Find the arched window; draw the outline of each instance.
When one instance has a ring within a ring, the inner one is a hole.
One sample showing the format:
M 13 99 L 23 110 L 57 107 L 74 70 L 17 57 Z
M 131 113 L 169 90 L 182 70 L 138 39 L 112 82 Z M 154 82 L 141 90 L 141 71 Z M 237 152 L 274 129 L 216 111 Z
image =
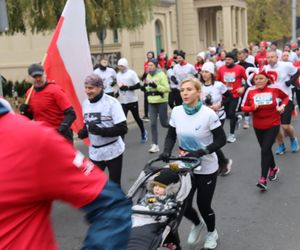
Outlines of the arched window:
M 162 30 L 162 25 L 160 21 L 158 20 L 156 20 L 155 23 L 155 31 L 156 45 L 156 49 L 157 55 L 158 55 L 163 47 L 163 43 Z

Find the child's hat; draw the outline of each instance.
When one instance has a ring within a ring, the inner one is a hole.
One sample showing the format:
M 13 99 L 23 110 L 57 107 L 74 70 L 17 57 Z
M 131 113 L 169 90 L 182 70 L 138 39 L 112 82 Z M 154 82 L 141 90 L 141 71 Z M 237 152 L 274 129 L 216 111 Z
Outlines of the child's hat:
M 179 180 L 178 172 L 177 174 L 174 170 L 167 168 L 163 168 L 154 179 L 154 184 L 156 184 L 160 186 L 165 188 L 169 185 L 173 183 L 177 183 Z

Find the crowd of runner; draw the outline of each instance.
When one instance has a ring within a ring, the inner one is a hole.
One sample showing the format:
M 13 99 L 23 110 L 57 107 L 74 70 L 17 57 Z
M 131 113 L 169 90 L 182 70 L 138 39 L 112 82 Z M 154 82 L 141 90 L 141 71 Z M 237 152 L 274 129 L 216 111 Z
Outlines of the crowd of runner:
M 300 68 L 300 49 L 293 43 L 285 45 L 283 51 L 279 50 L 276 42 L 270 43 L 263 41 L 257 46 L 250 46 L 241 50 L 235 49 L 228 51 L 221 47 L 209 47 L 207 51 L 202 51 L 195 55 L 195 62 L 187 62 L 185 51 L 175 50 L 169 59 L 163 49 L 156 57 L 152 50 L 147 53 L 144 65 L 144 72 L 141 77 L 130 67 L 127 58 L 121 58 L 118 62 L 116 70 L 108 66 L 108 59 L 102 58 L 92 74 L 86 77 L 83 87 L 87 98 L 82 104 L 84 125 L 77 133 L 79 139 L 90 138 L 89 159 L 102 170 L 108 169 L 110 179 L 121 187 L 121 179 L 123 154 L 130 145 L 125 146 L 124 139 L 128 130 L 127 115 L 129 110 L 140 130 L 140 144 L 146 144 L 150 135 L 151 143 L 148 153 L 157 154 L 162 161 L 168 161 L 177 140 L 179 147 L 173 154 L 202 158 L 202 169 L 195 169 L 195 183 L 189 198 L 190 202 L 185 215 L 193 224 L 187 243 L 193 246 L 199 239 L 200 232 L 205 224 L 208 232 L 204 244 L 205 249 L 216 249 L 218 236 L 215 226 L 215 214 L 211 206 L 218 175 L 227 176 L 231 172 L 233 161 L 230 156 L 225 156 L 221 148 L 227 143 L 238 143 L 237 129 L 242 128 L 246 131 L 252 123 L 261 153 L 261 174 L 256 186 L 263 191 L 268 189 L 267 180 L 276 181 L 280 168 L 275 162 L 271 146 L 276 142 L 276 155 L 283 155 L 288 149 L 293 153 L 300 151 L 296 132 L 292 124 L 292 118 L 296 116 L 298 107 L 300 107 L 300 86 L 299 82 Z M 28 68 L 28 73 L 32 78 L 34 87 L 26 93 L 27 100 L 20 108 L 20 113 L 33 120 L 42 122 L 48 127 L 54 128 L 60 134 L 67 139 L 70 145 L 73 141 L 72 124 L 77 117 L 72 105 L 62 90 L 50 79 L 45 79 L 43 66 L 34 63 Z M 158 144 L 158 117 L 162 127 L 166 128 L 164 145 Z M 144 115 L 141 119 L 137 91 L 144 91 Z M 193 196 L 197 192 L 198 213 L 192 206 Z M 86 208 L 92 200 L 90 197 L 87 201 L 81 202 L 76 206 Z M 150 122 L 149 135 L 144 125 L 144 122 Z M 3 116 L 10 109 L 2 104 Z M 229 131 L 225 134 L 224 127 L 227 120 Z M 287 147 L 286 136 L 290 142 Z M 98 193 L 91 195 L 96 198 Z

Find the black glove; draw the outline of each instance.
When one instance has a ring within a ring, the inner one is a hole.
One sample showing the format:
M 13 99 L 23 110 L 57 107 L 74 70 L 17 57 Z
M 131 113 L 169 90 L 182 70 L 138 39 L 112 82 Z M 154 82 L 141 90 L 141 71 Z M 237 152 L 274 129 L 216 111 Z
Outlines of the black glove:
M 89 122 L 88 127 L 88 131 L 93 134 L 98 135 L 102 135 L 102 130 L 103 132 L 102 128 L 98 127 L 96 123 L 92 121 L 93 122 Z
M 116 81 L 114 81 L 111 83 L 111 87 L 114 87 L 116 85 Z
M 62 123 L 56 130 L 57 130 L 57 132 L 64 136 L 67 131 L 69 128 L 67 124 Z
M 170 78 L 174 84 L 178 84 L 178 82 L 175 76 L 171 76 L 171 78 Z
M 88 137 L 88 132 L 86 126 L 84 126 L 80 131 L 79 129 L 78 136 L 79 139 L 84 139 Z
M 129 90 L 129 87 L 125 85 L 122 85 L 120 88 L 121 91 L 125 91 Z
M 24 103 L 22 104 L 21 104 L 19 109 L 21 114 L 24 114 L 28 112 L 29 106 L 30 105 Z
M 184 156 L 189 157 L 193 157 L 198 158 L 203 156 L 210 153 L 209 152 L 207 149 L 200 149 L 196 151 L 190 151 Z
M 118 98 L 120 94 L 118 93 L 120 92 L 116 92 L 115 94 L 115 98 Z
M 291 86 L 292 82 L 289 80 L 290 81 L 286 81 L 285 83 L 287 87 Z
M 169 162 L 168 161 L 171 155 L 169 152 L 164 152 L 160 154 L 158 158 L 163 161 L 165 162 Z
M 144 85 L 140 87 L 141 91 L 145 92 L 146 90 L 146 86 Z
M 150 81 L 149 86 L 153 88 L 157 88 L 157 84 L 155 82 L 151 82 Z

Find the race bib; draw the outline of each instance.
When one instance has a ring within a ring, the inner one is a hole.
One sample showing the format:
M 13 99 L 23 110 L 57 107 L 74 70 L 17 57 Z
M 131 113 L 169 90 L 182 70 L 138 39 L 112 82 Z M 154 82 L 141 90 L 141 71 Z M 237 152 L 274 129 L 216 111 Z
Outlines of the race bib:
M 256 94 L 254 97 L 254 101 L 255 105 L 269 105 L 273 103 L 272 93 L 259 93 L 261 94 Z
M 226 72 L 224 76 L 224 81 L 227 83 L 234 83 L 236 81 L 236 77 L 235 72 Z

